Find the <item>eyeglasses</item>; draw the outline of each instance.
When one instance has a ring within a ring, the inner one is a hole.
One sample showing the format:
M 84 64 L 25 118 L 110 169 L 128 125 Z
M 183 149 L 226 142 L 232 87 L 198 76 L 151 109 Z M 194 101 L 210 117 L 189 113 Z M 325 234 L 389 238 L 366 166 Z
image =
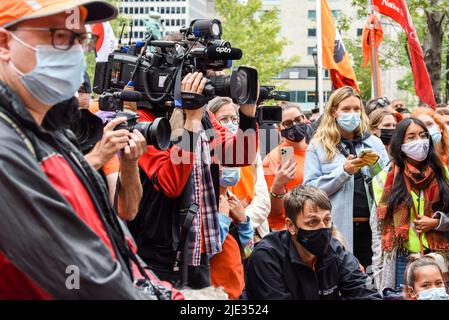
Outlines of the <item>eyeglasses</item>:
M 286 120 L 282 122 L 281 123 L 282 126 L 287 129 L 292 127 L 292 126 L 296 124 L 300 124 L 304 122 L 304 115 L 300 115 L 292 120 Z
M 221 123 L 219 124 L 225 125 L 231 121 L 234 125 L 238 125 L 239 123 L 239 117 L 235 115 L 226 115 L 222 116 L 217 120 Z
M 421 132 L 420 134 L 414 134 L 408 135 L 405 139 L 405 143 L 413 142 L 418 140 L 419 139 L 424 140 L 428 140 L 430 137 L 429 133 L 425 132 Z
M 67 51 L 71 49 L 75 43 L 76 39 L 85 48 L 90 48 L 95 47 L 96 42 L 98 38 L 91 33 L 90 32 L 78 33 L 68 29 L 58 28 L 17 27 L 17 28 L 8 29 L 14 31 L 14 30 L 21 31 L 19 30 L 28 31 L 39 31 L 50 32 L 52 37 L 52 45 L 55 49 L 63 51 Z

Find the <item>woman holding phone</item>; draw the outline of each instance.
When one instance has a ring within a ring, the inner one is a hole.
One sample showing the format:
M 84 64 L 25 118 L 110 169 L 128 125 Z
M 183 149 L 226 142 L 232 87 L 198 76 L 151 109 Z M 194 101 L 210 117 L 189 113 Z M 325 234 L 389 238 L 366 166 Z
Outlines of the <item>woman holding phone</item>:
M 279 126 L 279 131 L 282 138 L 281 143 L 268 154 L 266 156 L 263 162 L 265 177 L 270 192 L 271 206 L 271 211 L 268 219 L 271 230 L 285 230 L 285 215 L 283 198 L 286 193 L 303 182 L 303 170 L 305 154 L 307 147 L 306 139 L 309 131 L 309 126 L 306 122 L 306 117 L 302 112 L 298 104 L 290 103 L 286 103 L 282 105 L 282 121 Z
M 371 264 L 372 254 L 372 237 L 370 225 L 370 218 L 375 218 L 375 205 L 373 200 L 371 179 L 389 162 L 388 155 L 382 142 L 379 138 L 369 133 L 369 121 L 359 94 L 352 88 L 347 86 L 337 90 L 331 95 L 327 104 L 320 124 L 307 150 L 304 168 L 304 184 L 312 185 L 326 192 L 332 203 L 332 214 L 335 225 L 348 242 L 349 248 L 365 268 Z

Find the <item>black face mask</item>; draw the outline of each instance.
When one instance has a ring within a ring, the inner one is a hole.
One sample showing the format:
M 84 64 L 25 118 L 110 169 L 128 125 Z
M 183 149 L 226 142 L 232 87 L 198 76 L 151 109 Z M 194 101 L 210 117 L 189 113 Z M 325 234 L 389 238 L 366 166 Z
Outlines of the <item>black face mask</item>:
M 293 142 L 299 142 L 301 141 L 307 136 L 308 132 L 308 125 L 304 123 L 300 123 L 302 124 L 297 124 L 287 129 L 285 129 L 281 130 L 281 136 Z
M 390 144 L 392 136 L 395 132 L 396 129 L 381 129 L 381 134 L 380 138 L 383 143 L 383 144 L 388 146 Z
M 332 235 L 332 228 L 323 228 L 315 230 L 306 230 L 299 228 L 296 237 L 297 241 L 308 251 L 312 254 L 319 257 L 323 255 L 327 252 L 330 242 Z

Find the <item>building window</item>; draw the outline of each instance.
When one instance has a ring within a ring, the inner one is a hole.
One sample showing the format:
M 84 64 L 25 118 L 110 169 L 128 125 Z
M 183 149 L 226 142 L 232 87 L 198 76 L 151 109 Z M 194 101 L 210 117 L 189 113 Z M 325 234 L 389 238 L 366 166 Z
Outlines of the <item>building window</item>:
M 316 37 L 316 28 L 309 28 L 308 31 L 308 37 Z
M 357 35 L 358 37 L 362 36 L 363 30 L 362 28 L 357 28 Z
M 316 10 L 308 10 L 308 18 L 310 19 L 314 19 L 312 20 L 316 19 Z
M 332 10 L 332 15 L 335 19 L 338 18 L 341 14 L 341 10 Z
M 316 76 L 316 69 L 314 68 L 308 68 L 307 71 L 307 77 L 310 78 L 315 78 Z
M 292 102 L 305 103 L 306 101 L 306 91 L 291 91 L 290 94 L 290 99 Z
M 291 79 L 299 79 L 299 72 L 297 71 L 290 71 L 289 74 L 288 78 Z
M 307 47 L 307 55 L 312 56 L 313 52 L 314 52 L 315 46 L 311 47 Z
M 315 92 L 313 91 L 308 91 L 307 94 L 307 102 L 312 103 L 316 102 L 315 101 Z

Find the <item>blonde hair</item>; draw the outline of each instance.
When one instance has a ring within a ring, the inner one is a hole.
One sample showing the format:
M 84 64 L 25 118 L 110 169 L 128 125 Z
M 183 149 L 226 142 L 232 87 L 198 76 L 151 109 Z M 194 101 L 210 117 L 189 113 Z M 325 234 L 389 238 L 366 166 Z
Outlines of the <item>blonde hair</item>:
M 354 132 L 358 135 L 365 133 L 369 127 L 369 120 L 362 102 L 362 100 L 358 92 L 350 86 L 345 86 L 334 91 L 327 102 L 322 118 L 322 120 L 315 134 L 311 144 L 315 146 L 321 144 L 323 147 L 326 154 L 326 160 L 331 161 L 337 154 L 338 150 L 336 147 L 340 141 L 341 137 L 338 125 L 334 116 L 334 114 L 340 103 L 350 97 L 354 97 L 359 98 L 361 110 L 361 120 L 359 128 Z

